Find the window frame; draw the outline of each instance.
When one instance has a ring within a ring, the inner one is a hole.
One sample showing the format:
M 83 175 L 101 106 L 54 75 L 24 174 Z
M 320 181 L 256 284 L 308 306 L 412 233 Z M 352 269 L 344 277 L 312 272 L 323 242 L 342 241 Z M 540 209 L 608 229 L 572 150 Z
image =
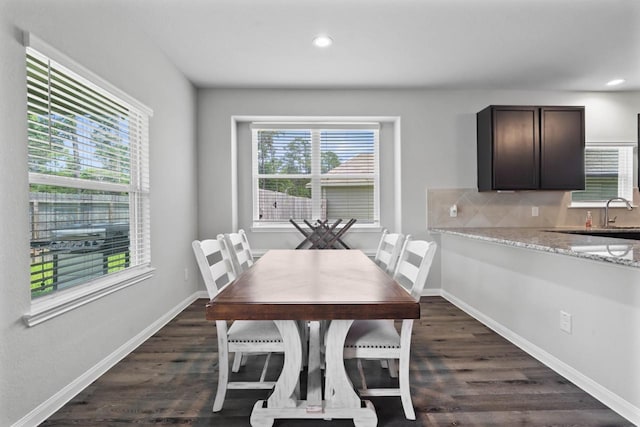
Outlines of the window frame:
M 29 172 L 29 184 L 40 184 L 61 186 L 67 188 L 79 188 L 89 190 L 127 192 L 128 196 L 130 248 L 131 264 L 122 270 L 89 278 L 82 283 L 62 290 L 57 290 L 45 295 L 31 298 L 30 311 L 24 315 L 23 319 L 28 326 L 33 326 L 151 277 L 154 269 L 151 265 L 150 222 L 149 139 L 149 122 L 153 114 L 152 110 L 138 101 L 30 33 L 24 33 L 25 58 L 30 51 L 45 58 L 66 76 L 73 77 L 105 97 L 126 106 L 138 116 L 136 123 L 141 123 L 136 150 L 130 154 L 130 180 L 127 184 L 84 180 L 77 178 Z M 140 252 L 142 258 L 136 258 Z M 136 237 L 141 236 L 140 242 Z M 140 245 L 141 251 L 137 250 Z
M 252 208 L 251 229 L 255 231 L 274 229 L 290 229 L 294 227 L 287 221 L 260 221 L 259 196 L 259 179 L 309 179 L 311 188 L 312 218 L 304 218 L 310 220 L 314 218 L 321 218 L 321 202 L 322 198 L 321 181 L 328 175 L 321 172 L 321 131 L 352 130 L 369 130 L 374 131 L 374 173 L 340 175 L 330 176 L 334 178 L 356 179 L 367 178 L 373 179 L 373 222 L 356 222 L 353 228 L 376 229 L 381 228 L 380 209 L 380 131 L 381 123 L 377 121 L 363 120 L 327 121 L 301 120 L 283 120 L 281 121 L 255 121 L 250 123 L 251 135 L 251 164 Z M 258 147 L 257 132 L 265 130 L 310 130 L 311 156 L 311 171 L 307 174 L 260 174 L 258 170 Z
M 634 156 L 637 156 L 637 143 L 633 142 L 587 142 L 585 145 L 585 163 L 586 161 L 586 154 L 589 149 L 614 149 L 631 148 L 631 154 L 629 157 L 628 164 L 624 167 L 628 175 L 624 178 L 626 188 L 619 187 L 617 197 L 623 197 L 627 199 L 631 202 L 633 201 L 634 183 Z M 571 199 L 570 208 L 604 208 L 608 199 L 596 200 L 574 200 L 573 196 L 575 192 L 571 192 Z M 627 207 L 622 201 L 612 201 L 609 206 L 613 208 L 622 207 Z M 617 177 L 619 177 L 622 168 L 619 165 Z M 585 174 L 587 173 L 585 164 Z

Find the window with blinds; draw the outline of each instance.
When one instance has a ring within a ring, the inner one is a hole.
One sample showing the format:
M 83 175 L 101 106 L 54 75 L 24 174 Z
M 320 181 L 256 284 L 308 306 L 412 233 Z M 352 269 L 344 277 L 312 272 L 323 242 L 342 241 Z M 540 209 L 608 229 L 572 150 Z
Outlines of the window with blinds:
M 378 154 L 379 125 L 368 123 L 335 124 L 299 123 L 294 124 L 272 123 L 252 123 L 253 155 L 254 225 L 288 222 L 290 218 L 299 221 L 305 219 L 312 221 L 317 219 L 334 221 L 355 218 L 359 224 L 379 224 L 379 177 Z
M 618 196 L 632 201 L 633 195 L 633 144 L 601 144 L 587 143 L 585 150 L 585 190 L 572 192 L 572 202 L 602 202 Z
M 149 266 L 150 260 L 149 162 L 148 152 L 150 111 L 125 101 L 91 80 L 74 72 L 31 47 L 26 47 L 28 148 L 28 157 L 30 192 L 31 264 L 31 295 L 35 298 L 83 284 L 138 266 Z

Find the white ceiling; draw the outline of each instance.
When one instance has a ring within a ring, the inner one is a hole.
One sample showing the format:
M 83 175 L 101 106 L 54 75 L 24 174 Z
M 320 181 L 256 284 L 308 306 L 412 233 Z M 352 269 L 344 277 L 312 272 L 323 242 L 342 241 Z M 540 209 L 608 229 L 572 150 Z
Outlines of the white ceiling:
M 118 8 L 150 37 L 194 84 L 200 87 L 332 88 L 386 88 L 588 90 L 640 90 L 640 1 L 635 0 L 120 0 Z M 335 42 L 329 49 L 318 49 L 311 44 L 312 38 L 319 33 L 329 34 Z M 628 82 L 615 88 L 606 87 L 605 83 L 614 78 L 624 78 Z

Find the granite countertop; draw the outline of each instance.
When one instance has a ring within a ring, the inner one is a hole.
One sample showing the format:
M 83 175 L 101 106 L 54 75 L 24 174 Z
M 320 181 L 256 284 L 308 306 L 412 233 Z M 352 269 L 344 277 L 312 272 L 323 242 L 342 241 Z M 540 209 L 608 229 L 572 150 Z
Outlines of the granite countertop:
M 428 231 L 436 233 L 457 235 L 479 240 L 489 241 L 505 245 L 561 254 L 622 265 L 640 268 L 640 240 L 635 240 L 577 234 L 564 233 L 561 231 L 576 231 L 580 228 L 557 228 L 553 229 L 527 228 L 433 228 Z M 632 232 L 640 232 L 640 228 L 628 229 L 619 229 L 605 229 L 613 233 L 634 231 Z M 602 229 L 594 229 L 592 231 L 605 231 Z

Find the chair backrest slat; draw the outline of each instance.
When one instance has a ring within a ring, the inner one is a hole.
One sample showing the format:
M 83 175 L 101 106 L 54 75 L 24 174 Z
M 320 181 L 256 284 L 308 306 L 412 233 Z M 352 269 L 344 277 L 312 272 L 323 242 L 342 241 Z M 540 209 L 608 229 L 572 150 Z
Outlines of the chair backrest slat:
M 390 274 L 393 273 L 405 237 L 399 233 L 389 233 L 388 230 L 384 229 L 373 261 Z
M 236 276 L 232 265 L 232 261 L 225 240 L 218 238 L 216 239 L 196 240 L 192 242 L 192 246 L 198 266 L 206 286 L 209 297 L 213 298 L 223 286 L 234 280 Z
M 252 252 L 245 231 L 241 229 L 236 233 L 230 233 L 223 235 L 230 253 L 236 275 L 240 274 L 253 265 L 254 261 Z M 220 239 L 222 234 L 217 237 Z
M 408 284 L 410 287 L 409 291 L 416 300 L 420 298 L 426 282 L 437 248 L 437 244 L 433 241 L 413 240 L 408 235 L 404 243 L 393 277 L 402 285 Z

